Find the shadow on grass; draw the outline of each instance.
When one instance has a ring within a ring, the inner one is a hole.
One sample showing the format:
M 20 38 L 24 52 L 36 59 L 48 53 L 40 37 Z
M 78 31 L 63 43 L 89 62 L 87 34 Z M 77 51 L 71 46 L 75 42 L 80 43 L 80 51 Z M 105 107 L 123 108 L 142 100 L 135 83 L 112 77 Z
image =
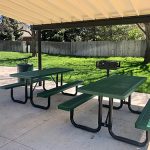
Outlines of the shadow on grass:
M 31 56 L 23 58 L 12 59 L 6 58 L 8 59 L 0 60 L 0 63 L 8 62 L 12 62 L 21 61 L 28 62 L 29 59 L 33 57 Z

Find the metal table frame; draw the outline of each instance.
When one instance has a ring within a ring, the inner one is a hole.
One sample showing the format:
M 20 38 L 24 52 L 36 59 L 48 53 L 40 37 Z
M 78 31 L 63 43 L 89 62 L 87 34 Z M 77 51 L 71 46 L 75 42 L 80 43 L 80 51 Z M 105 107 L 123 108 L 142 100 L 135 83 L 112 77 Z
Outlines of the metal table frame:
M 24 78 L 25 82 L 25 99 L 24 101 L 15 99 L 14 96 L 14 92 L 12 88 L 11 91 L 11 97 L 13 101 L 18 103 L 25 104 L 27 103 L 28 99 L 30 100 L 31 104 L 35 107 L 43 109 L 48 109 L 50 106 L 50 98 L 48 98 L 48 102 L 46 106 L 38 105 L 40 104 L 35 104 L 34 100 L 33 99 L 33 92 L 35 89 L 37 85 L 37 82 L 33 88 L 33 79 L 38 78 L 38 70 L 36 70 L 37 75 L 35 76 L 30 75 L 28 78 L 27 74 L 26 76 L 27 72 L 23 73 L 25 72 L 20 73 L 12 74 L 9 76 L 16 77 L 20 77 L 21 74 L 21 78 Z M 57 88 L 59 86 L 58 81 L 59 83 L 59 73 L 60 75 L 60 86 L 64 85 L 63 84 L 63 73 L 69 72 L 74 70 L 73 69 L 61 68 L 50 68 L 53 69 L 58 69 L 58 71 L 52 72 L 47 73 L 42 76 L 42 77 L 50 75 L 51 76 L 53 81 L 55 82 Z M 68 93 L 63 93 L 61 94 L 69 95 L 73 96 L 77 94 L 77 87 L 76 90 L 74 94 Z M 45 81 L 43 81 L 43 89 L 46 90 L 45 85 Z M 54 79 L 53 75 L 56 75 L 56 79 Z M 29 73 L 36 72 L 34 71 L 29 71 Z M 60 69 L 64 69 L 64 71 L 60 71 Z M 28 85 L 29 87 L 29 93 L 28 90 Z M 44 72 L 46 70 L 45 68 Z M 48 69 L 49 71 L 51 70 L 49 69 Z M 42 70 L 39 71 L 42 72 Z M 39 79 L 41 77 L 40 75 Z
M 113 125 L 112 126 L 113 119 L 112 115 L 113 117 L 113 98 L 109 98 L 109 106 L 108 117 L 109 115 L 108 120 L 108 129 L 111 136 L 117 140 L 128 143 L 129 144 L 141 147 L 146 145 L 146 144 L 148 141 L 148 131 L 146 131 L 146 136 L 144 141 L 143 142 L 139 142 L 125 137 L 116 135 L 113 131 L 112 129 Z
M 98 109 L 98 127 L 95 129 L 92 128 L 84 125 L 77 124 L 74 119 L 74 110 L 70 111 L 70 118 L 71 122 L 75 127 L 91 132 L 96 132 L 100 131 L 102 126 L 105 127 L 107 127 L 110 134 L 114 139 L 127 143 L 133 145 L 138 146 L 140 147 L 145 146 L 148 141 L 148 131 L 146 131 L 146 133 L 145 140 L 142 142 L 137 141 L 124 137 L 116 135 L 113 130 L 113 98 L 111 97 L 109 97 L 108 111 L 107 116 L 104 122 L 102 122 L 102 104 L 103 96 L 99 96 L 102 94 L 99 94 L 98 97 L 98 104 L 99 102 Z M 85 87 L 81 87 L 80 89 L 79 87 L 79 91 L 83 93 L 92 94 L 92 93 L 88 88 L 87 92 L 84 88 Z M 129 97 L 129 102 L 127 103 L 130 110 L 131 102 L 131 93 Z M 139 83 L 136 87 L 143 83 L 142 81 L 141 83 Z M 134 114 L 136 112 L 131 109 L 132 110 Z M 94 84 L 91 85 L 94 86 Z M 126 97 L 128 95 L 127 93 Z M 93 94 L 96 95 L 98 94 Z
M 128 138 L 116 135 L 113 131 L 113 122 L 112 124 L 113 120 L 113 98 L 109 98 L 109 109 L 107 115 L 107 116 L 104 122 L 102 122 L 102 97 L 98 96 L 98 124 L 97 128 L 91 128 L 91 127 L 79 124 L 76 123 L 74 119 L 74 110 L 70 111 L 70 120 L 72 124 L 76 127 L 86 131 L 95 133 L 100 131 L 102 126 L 105 127 L 107 127 L 110 134 L 113 138 L 120 141 L 125 142 L 129 144 L 134 145 L 140 147 L 145 146 L 148 141 L 148 131 L 146 131 L 146 137 L 144 141 L 143 142 L 139 142 Z

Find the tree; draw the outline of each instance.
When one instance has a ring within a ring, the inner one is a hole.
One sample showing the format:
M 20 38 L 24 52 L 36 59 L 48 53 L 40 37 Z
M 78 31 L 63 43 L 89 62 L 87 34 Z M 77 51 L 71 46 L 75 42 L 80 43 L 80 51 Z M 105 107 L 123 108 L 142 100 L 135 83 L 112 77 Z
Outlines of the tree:
M 146 39 L 146 49 L 144 57 L 144 62 L 143 63 L 145 64 L 150 63 L 150 23 L 144 23 L 142 24 L 137 24 L 140 29 L 142 30 L 145 35 Z
M 32 55 L 34 58 L 37 54 L 36 46 L 37 36 L 37 32 L 33 30 L 31 30 L 31 35 L 32 39 L 31 44 L 30 50 L 31 48 Z
M 60 29 L 62 30 L 43 30 L 41 34 L 42 34 L 42 40 L 45 41 L 55 41 L 62 42 L 64 38 L 63 35 L 64 37 L 63 32 L 64 29 Z
M 107 40 L 112 41 L 131 40 L 139 39 L 143 39 L 143 34 L 136 25 L 114 25 L 112 26 L 102 26 L 83 28 L 72 28 L 66 29 L 52 30 L 48 30 L 42 31 L 42 40 L 53 41 L 57 41 L 61 42 L 66 41 L 66 42 L 77 41 L 102 41 Z
M 82 29 L 80 28 L 68 28 L 70 29 L 65 29 L 64 34 L 64 40 L 62 41 L 70 42 L 75 41 L 73 42 L 77 41 L 81 41 L 82 40 L 81 33 Z
M 0 40 L 16 40 L 20 39 L 20 38 L 23 33 L 20 29 L 20 27 L 17 21 L 13 19 L 2 16 L 1 19 L 0 28 L 1 26 L 0 35 Z
M 21 22 L 19 22 L 13 19 L 5 17 L 6 16 L 1 16 L 0 19 L 1 20 L 0 25 L 0 40 L 17 40 L 21 39 L 21 37 L 23 34 L 23 32 L 26 32 L 30 34 L 32 38 L 31 44 L 31 48 L 32 56 L 36 56 L 36 44 L 37 36 L 36 31 L 30 30 L 32 29 L 28 30 L 26 30 L 22 27 L 24 26 L 28 26 L 29 28 L 31 27 Z
M 82 35 L 82 40 L 84 41 L 88 40 L 95 41 L 102 41 L 106 40 L 111 41 L 115 41 L 128 40 L 132 40 L 143 39 L 143 34 L 139 29 L 137 26 L 133 25 L 112 25 L 108 26 L 99 26 L 90 28 L 86 28 L 83 30 L 85 30 Z

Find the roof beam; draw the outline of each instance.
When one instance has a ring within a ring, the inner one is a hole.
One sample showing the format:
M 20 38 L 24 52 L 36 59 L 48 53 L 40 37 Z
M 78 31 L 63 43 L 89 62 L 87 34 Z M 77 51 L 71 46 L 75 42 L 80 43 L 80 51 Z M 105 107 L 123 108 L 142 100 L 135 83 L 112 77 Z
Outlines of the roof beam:
M 84 1 L 82 0 L 74 0 L 76 1 L 70 0 L 65 0 L 73 6 L 76 7 L 82 12 L 90 18 L 93 19 L 95 19 L 95 17 L 93 13 L 89 8 L 88 6 L 84 5 Z M 85 2 L 85 4 L 86 4 L 86 3 Z M 84 21 L 84 18 L 83 19 Z
M 54 22 L 60 22 L 60 21 L 62 22 L 70 20 L 70 16 L 69 18 L 68 13 L 66 16 L 63 12 L 61 13 L 59 12 L 59 8 L 58 10 L 55 6 L 52 6 L 54 5 L 49 2 L 51 1 L 45 0 L 41 0 L 43 1 L 39 0 L 33 1 L 34 0 L 30 1 L 30 0 L 29 1 L 36 6 L 39 10 L 40 13 L 42 9 L 43 11 L 43 15 L 46 10 L 47 16 L 50 16 L 51 18 L 55 18 L 55 20 L 58 20 Z
M 59 9 L 58 10 L 56 6 L 52 4 L 50 0 L 43 0 L 40 2 L 44 4 L 46 9 L 50 11 L 52 15 L 53 14 L 55 16 L 59 17 L 61 22 L 64 22 L 70 20 L 70 17 L 67 13 L 67 15 L 63 13 L 65 12 L 61 12 Z
M 25 22 L 29 24 L 35 24 L 37 23 L 32 20 L 27 19 L 23 17 L 18 17 L 18 15 L 13 14 L 8 11 L 5 9 L 5 11 L 3 10 L 2 12 L 0 9 L 0 14 L 5 14 L 3 15 L 9 18 L 11 18 L 12 16 L 12 18 L 17 20 L 21 22 Z
M 111 4 L 113 7 L 117 12 L 120 16 L 121 17 L 125 16 L 123 15 L 123 11 L 121 9 L 120 3 L 119 5 L 118 2 L 115 0 L 110 0 Z
M 46 4 L 42 1 L 40 0 L 32 1 L 34 0 L 30 1 L 32 0 L 28 0 L 31 4 L 37 7 L 36 10 L 38 10 L 38 12 L 43 12 L 41 13 L 45 15 L 43 16 L 47 16 L 48 18 L 49 19 L 53 22 L 59 22 L 61 18 L 56 16 L 55 17 L 53 13 L 52 12 L 52 10 L 51 12 L 49 8 L 46 8 L 49 6 L 45 5 Z
M 9 0 L 7 3 L 11 4 L 8 6 L 13 6 L 14 10 L 16 10 L 16 11 L 21 9 L 21 12 L 27 13 L 25 14 L 29 16 L 32 18 L 34 18 L 31 16 L 34 16 L 35 19 L 41 21 L 39 22 L 43 23 L 49 19 L 49 21 L 51 20 L 47 17 L 43 15 L 38 12 L 37 12 L 34 10 L 28 9 L 31 7 L 26 6 L 28 5 L 23 4 L 24 1 L 21 2 L 23 3 L 18 3 L 20 2 L 16 1 Z M 43 16 L 42 19 L 39 19 L 39 16 Z
M 6 5 L 2 4 L 1 3 L 0 8 L 5 8 L 3 9 L 8 11 L 6 12 L 11 12 L 13 14 L 17 13 L 18 14 L 22 14 L 22 15 L 27 17 L 31 19 L 32 20 L 40 21 L 39 20 L 39 19 L 35 17 L 33 17 L 27 14 L 23 11 L 19 11 L 19 9 L 14 9 L 14 7 L 10 7 Z M 16 13 L 13 13 L 14 12 Z M 41 22 L 42 22 L 42 21 L 41 20 Z
M 83 20 L 82 16 L 79 15 L 78 12 L 73 11 L 72 8 L 71 9 L 68 5 L 68 3 L 64 3 L 66 4 L 62 3 L 60 5 L 60 1 L 52 0 L 51 1 L 49 0 L 49 3 L 53 3 L 51 4 L 56 5 L 54 6 L 58 8 L 57 9 L 61 11 L 66 13 L 66 15 L 70 14 L 71 15 L 77 19 L 79 20 Z
M 48 24 L 38 25 L 33 25 L 32 28 L 33 30 L 37 30 L 52 29 L 68 28 L 83 27 L 99 26 L 114 25 L 131 24 L 141 23 L 148 22 L 150 21 L 150 15 L 140 15 L 142 16 L 138 16 L 122 17 L 117 18 L 101 19 L 94 20 L 82 21 L 71 22 L 61 23 Z
M 131 3 L 133 8 L 134 8 L 135 11 L 138 16 L 140 15 L 139 11 L 138 11 L 136 2 L 138 1 L 135 2 L 134 0 L 130 0 Z
M 109 16 L 108 13 L 106 12 L 106 9 L 104 8 L 104 6 L 102 6 L 103 5 L 103 3 L 101 3 L 99 0 L 91 0 L 89 2 L 91 5 L 93 5 L 97 10 L 100 11 L 104 17 L 104 18 L 109 18 Z M 102 6 L 102 7 L 101 6 Z

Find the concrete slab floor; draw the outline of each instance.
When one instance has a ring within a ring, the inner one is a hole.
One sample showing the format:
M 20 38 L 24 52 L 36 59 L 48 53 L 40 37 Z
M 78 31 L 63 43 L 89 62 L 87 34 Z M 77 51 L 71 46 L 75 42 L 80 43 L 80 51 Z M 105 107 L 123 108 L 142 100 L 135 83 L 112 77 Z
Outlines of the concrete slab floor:
M 125 150 L 150 150 L 150 142 L 145 147 L 141 148 L 124 143 L 116 140 L 111 137 L 108 132 L 107 128 L 102 127 L 101 131 L 97 133 L 90 133 L 76 128 L 70 123 L 69 116 L 69 112 L 62 111 L 57 109 L 58 104 L 69 99 L 69 96 L 65 96 L 58 94 L 52 97 L 51 108 L 47 111 L 32 107 L 29 102 L 24 105 L 15 103 L 11 101 L 10 96 L 10 90 L 0 90 L 0 150 L 60 150 L 58 149 L 65 150 Z M 128 111 L 128 109 L 125 105 L 121 110 L 114 110 L 113 119 L 113 129 L 117 134 L 132 138 L 133 139 L 142 141 L 144 138 L 144 132 L 140 130 L 134 129 L 134 124 L 138 116 Z M 96 128 L 97 114 L 97 96 L 94 99 L 77 108 L 75 113 L 75 119 L 79 122 Z M 9 78 L 10 73 L 16 72 L 16 68 L 11 67 L 0 67 L 0 86 L 8 83 L 15 82 L 16 79 Z M 142 93 L 138 93 L 134 92 L 132 96 L 132 104 L 135 109 L 142 109 L 148 99 L 150 95 Z M 17 88 L 16 91 L 17 95 L 16 96 L 23 99 L 24 95 L 24 88 Z M 107 109 L 103 107 L 103 120 L 107 114 Z M 35 98 L 35 101 L 39 101 L 42 103 L 46 103 L 46 100 L 37 98 Z M 41 87 L 38 87 L 34 95 L 41 90 Z M 50 87 L 50 82 L 46 82 L 47 87 Z M 117 99 L 114 104 L 117 105 L 119 101 Z M 105 98 L 106 102 L 107 104 L 107 98 Z M 55 86 L 52 83 L 51 86 Z

